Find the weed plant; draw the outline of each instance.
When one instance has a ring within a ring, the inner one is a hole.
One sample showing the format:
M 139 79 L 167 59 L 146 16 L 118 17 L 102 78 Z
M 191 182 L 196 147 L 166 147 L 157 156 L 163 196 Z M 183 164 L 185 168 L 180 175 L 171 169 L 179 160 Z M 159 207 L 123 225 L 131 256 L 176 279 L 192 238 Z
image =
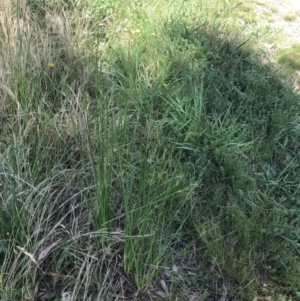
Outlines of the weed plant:
M 299 296 L 299 236 L 299 165 L 300 155 L 299 96 L 270 64 L 264 62 L 253 46 L 265 38 L 248 30 L 243 33 L 233 17 L 239 5 L 237 1 L 122 1 L 28 1 L 2 1 L 0 5 L 0 79 L 0 117 L 2 126 L 0 130 L 0 292 L 1 300 L 188 300 L 296 300 Z

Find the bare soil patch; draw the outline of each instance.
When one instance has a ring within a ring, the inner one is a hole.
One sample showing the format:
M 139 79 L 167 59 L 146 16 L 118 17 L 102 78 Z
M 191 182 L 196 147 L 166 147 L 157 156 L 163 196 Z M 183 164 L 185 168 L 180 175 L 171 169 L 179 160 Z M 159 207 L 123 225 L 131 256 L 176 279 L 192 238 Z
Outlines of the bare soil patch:
M 269 51 L 271 56 L 275 61 L 278 60 L 278 51 L 282 49 L 288 58 L 290 55 L 293 60 L 293 56 L 298 60 L 300 56 L 300 53 L 293 53 L 289 50 L 293 49 L 293 45 L 300 43 L 300 0 L 258 0 L 257 3 L 256 12 L 259 17 L 260 23 L 269 26 L 277 32 L 279 32 L 283 38 L 278 41 L 265 45 Z M 290 78 L 296 91 L 300 91 L 300 68 L 296 67 Z

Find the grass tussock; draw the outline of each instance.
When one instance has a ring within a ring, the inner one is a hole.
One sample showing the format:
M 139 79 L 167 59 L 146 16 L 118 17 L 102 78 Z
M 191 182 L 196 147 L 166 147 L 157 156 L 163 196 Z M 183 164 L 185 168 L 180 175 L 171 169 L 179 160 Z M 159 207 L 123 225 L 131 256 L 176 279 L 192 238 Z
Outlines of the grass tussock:
M 287 12 L 284 16 L 284 20 L 291 22 L 293 22 L 297 20 L 297 14 L 296 14 L 292 12 Z
M 285 50 L 281 50 L 279 56 L 278 62 L 283 65 L 286 65 L 289 69 L 294 70 L 298 70 L 300 67 L 300 57 L 299 53 L 300 47 L 300 43 L 294 43 L 289 49 Z
M 234 15 L 239 5 L 236 1 L 122 1 L 64 1 L 60 0 L 42 1 L 0 1 L 0 108 L 1 127 L 0 132 L 0 300 L 193 300 L 297 300 L 299 293 L 299 150 L 300 146 L 299 97 L 270 64 L 264 64 L 251 46 L 266 38 L 247 30 L 242 35 L 240 22 L 234 23 Z M 247 13 L 247 5 L 240 13 Z

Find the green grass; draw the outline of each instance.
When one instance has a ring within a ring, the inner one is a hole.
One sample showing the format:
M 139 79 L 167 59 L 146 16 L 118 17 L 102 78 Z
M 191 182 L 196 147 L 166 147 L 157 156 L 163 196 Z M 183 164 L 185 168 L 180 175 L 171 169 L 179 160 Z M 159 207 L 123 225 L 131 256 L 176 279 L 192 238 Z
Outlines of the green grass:
M 300 43 L 295 43 L 288 49 L 279 51 L 279 55 L 278 62 L 281 64 L 286 66 L 289 70 L 294 71 L 299 69 L 300 67 L 300 53 L 299 55 L 300 47 Z
M 0 237 L 0 300 L 65 300 L 64 293 L 72 296 L 70 300 L 239 300 L 271 299 L 276 300 L 297 300 L 299 296 L 299 158 L 300 135 L 299 116 L 299 97 L 271 64 L 263 64 L 261 54 L 254 45 L 264 42 L 272 33 L 242 27 L 234 15 L 239 6 L 238 1 L 122 1 L 53 1 L 46 2 L 28 1 L 26 6 L 15 7 L 8 1 L 2 4 L 0 52 L 1 87 L 0 170 Z

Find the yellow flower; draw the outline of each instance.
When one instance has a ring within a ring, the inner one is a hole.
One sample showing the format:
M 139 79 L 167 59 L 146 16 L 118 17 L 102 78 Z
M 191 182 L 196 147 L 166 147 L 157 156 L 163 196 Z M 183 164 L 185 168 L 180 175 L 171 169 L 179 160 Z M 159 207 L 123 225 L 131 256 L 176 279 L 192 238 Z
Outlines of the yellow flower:
M 156 36 L 156 34 L 157 33 L 153 32 L 152 31 L 151 36 Z
M 141 32 L 141 30 L 139 29 L 134 29 L 136 30 L 132 30 L 132 34 L 137 34 Z
M 55 64 L 53 62 L 49 62 L 48 64 L 48 68 L 54 68 Z
M 163 87 L 167 87 L 169 85 L 167 83 L 163 83 Z

